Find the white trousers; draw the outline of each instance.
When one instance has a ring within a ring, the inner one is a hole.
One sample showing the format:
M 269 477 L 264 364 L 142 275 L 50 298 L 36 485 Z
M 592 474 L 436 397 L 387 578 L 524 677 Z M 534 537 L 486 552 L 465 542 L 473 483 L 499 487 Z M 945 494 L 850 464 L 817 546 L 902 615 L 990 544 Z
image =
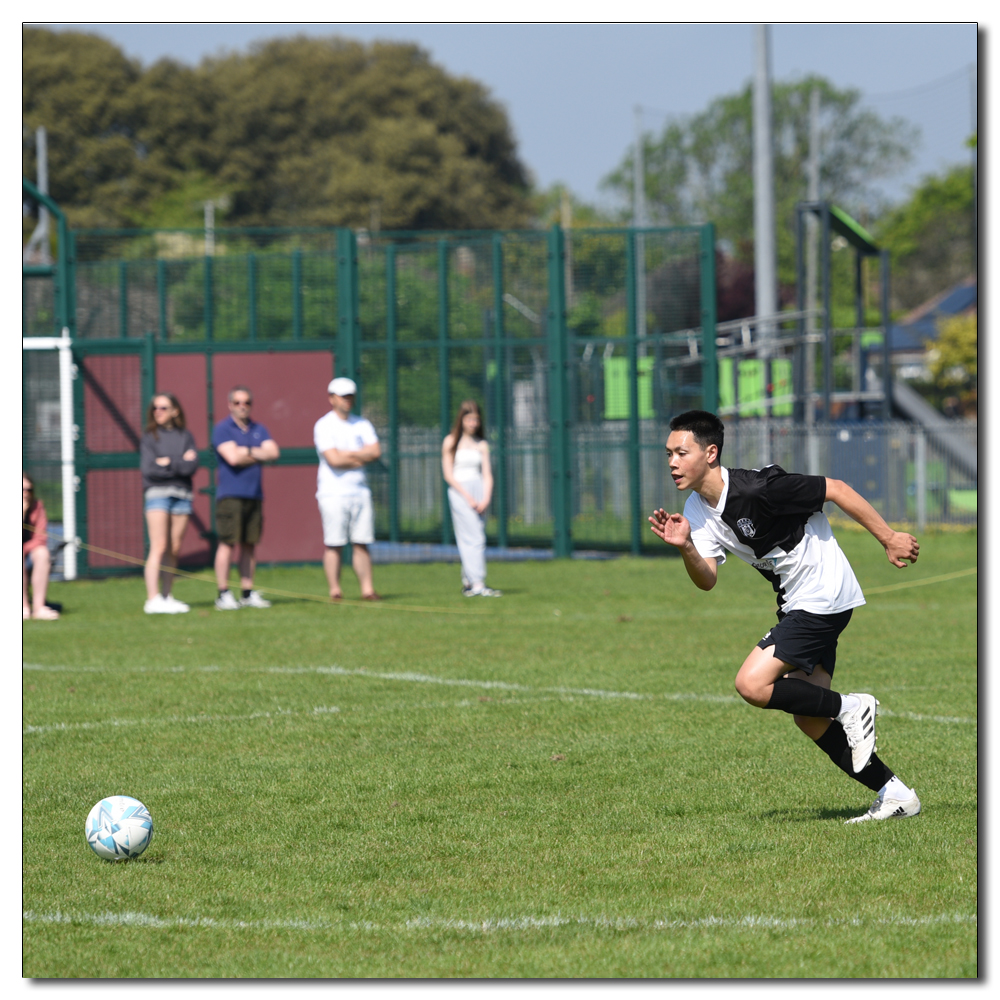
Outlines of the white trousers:
M 463 578 L 471 585 L 484 584 L 486 577 L 485 547 L 486 545 L 485 516 L 476 512 L 454 488 L 448 486 L 448 497 L 454 531 L 461 560 Z M 483 498 L 483 486 L 482 479 L 463 482 L 463 486 L 477 501 Z

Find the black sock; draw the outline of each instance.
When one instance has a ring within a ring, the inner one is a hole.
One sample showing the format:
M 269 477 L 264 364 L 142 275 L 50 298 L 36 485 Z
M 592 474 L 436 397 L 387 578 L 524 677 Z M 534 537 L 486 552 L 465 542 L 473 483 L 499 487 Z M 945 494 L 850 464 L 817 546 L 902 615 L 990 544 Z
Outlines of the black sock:
M 249 598 L 251 592 L 251 588 L 242 588 L 242 597 L 245 599 Z
M 782 677 L 774 682 L 771 698 L 765 708 L 779 710 L 792 714 L 807 717 L 834 718 L 841 712 L 841 697 L 839 693 L 826 689 L 799 678 L 786 678 Z
M 814 743 L 829 756 L 833 763 L 851 777 L 875 792 L 879 790 L 895 775 L 874 752 L 866 766 L 859 774 L 853 772 L 852 755 L 843 728 L 840 723 L 833 721 L 827 731 Z

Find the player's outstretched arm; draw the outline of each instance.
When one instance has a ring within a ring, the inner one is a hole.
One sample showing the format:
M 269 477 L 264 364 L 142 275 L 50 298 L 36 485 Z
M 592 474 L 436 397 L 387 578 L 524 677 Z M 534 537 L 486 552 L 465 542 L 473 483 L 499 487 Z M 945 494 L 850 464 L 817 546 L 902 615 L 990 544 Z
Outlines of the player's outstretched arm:
M 661 508 L 655 511 L 648 519 L 654 534 L 667 544 L 679 549 L 683 559 L 687 573 L 696 586 L 703 590 L 711 590 L 717 581 L 717 563 L 715 559 L 701 556 L 692 542 L 690 523 L 681 513 L 668 514 Z
M 905 568 L 906 564 L 905 560 L 915 563 L 919 554 L 919 544 L 915 537 L 905 532 L 894 531 L 868 502 L 852 488 L 844 482 L 827 478 L 826 499 L 835 503 L 849 516 L 868 530 L 883 546 L 890 563 L 899 568 Z

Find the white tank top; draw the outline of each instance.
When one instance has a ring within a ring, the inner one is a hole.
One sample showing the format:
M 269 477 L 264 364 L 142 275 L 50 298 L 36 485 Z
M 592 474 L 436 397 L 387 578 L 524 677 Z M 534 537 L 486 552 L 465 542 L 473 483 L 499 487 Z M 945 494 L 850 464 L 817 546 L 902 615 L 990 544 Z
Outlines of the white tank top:
M 482 479 L 482 452 L 477 448 L 464 447 L 456 450 L 454 460 L 454 477 L 460 482 L 467 482 Z

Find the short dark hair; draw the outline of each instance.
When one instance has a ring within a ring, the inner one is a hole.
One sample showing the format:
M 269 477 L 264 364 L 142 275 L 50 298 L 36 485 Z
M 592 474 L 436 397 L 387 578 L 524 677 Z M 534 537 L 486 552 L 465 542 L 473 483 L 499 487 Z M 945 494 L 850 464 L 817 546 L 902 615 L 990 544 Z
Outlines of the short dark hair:
M 671 431 L 688 431 L 692 433 L 696 442 L 704 449 L 711 444 L 716 445 L 720 458 L 724 442 L 724 425 L 717 415 L 708 411 L 700 410 L 690 410 L 675 416 L 670 422 L 669 426 Z
M 228 394 L 228 402 L 232 403 L 234 394 L 241 391 L 246 393 L 252 403 L 253 398 L 251 390 L 244 385 L 240 384 L 233 387 Z

